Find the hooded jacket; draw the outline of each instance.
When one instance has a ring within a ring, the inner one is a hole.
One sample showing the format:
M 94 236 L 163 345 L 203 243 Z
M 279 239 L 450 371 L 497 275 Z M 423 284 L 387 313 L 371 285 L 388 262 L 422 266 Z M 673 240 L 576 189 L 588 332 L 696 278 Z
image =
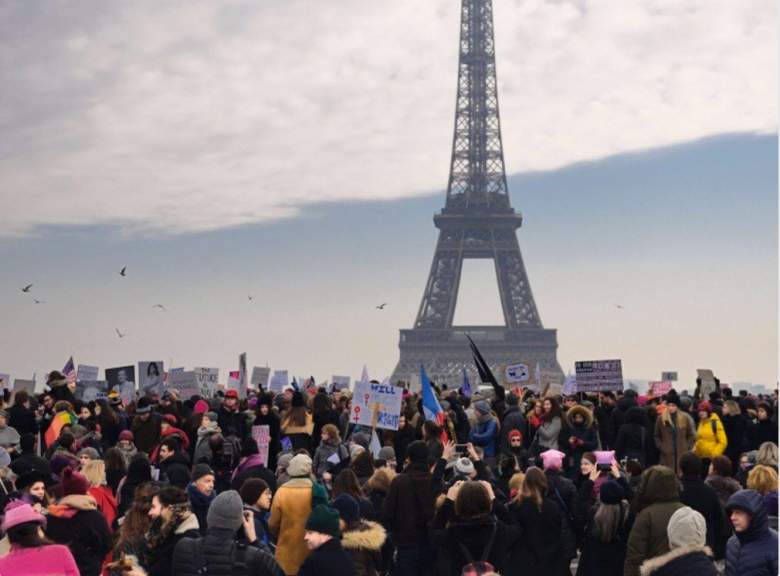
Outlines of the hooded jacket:
M 383 523 L 392 533 L 393 542 L 399 546 L 425 546 L 428 542 L 428 523 L 434 518 L 434 492 L 433 479 L 427 467 L 427 463 L 420 462 L 409 464 L 404 472 L 395 477 L 392 481 L 384 504 L 383 515 Z
M 172 566 L 174 551 L 178 542 L 185 537 L 190 538 L 196 538 L 200 536 L 198 520 L 194 513 L 189 513 L 169 535 L 164 540 L 154 547 L 150 549 L 147 548 L 144 555 L 144 564 L 147 570 L 148 576 L 167 576 L 172 574 Z
M 682 489 L 679 500 L 684 504 L 699 512 L 705 519 L 707 527 L 706 544 L 714 553 L 715 559 L 722 559 L 725 552 L 725 545 L 728 535 L 728 528 L 726 524 L 726 520 L 722 506 L 715 491 L 698 476 L 682 476 L 681 481 Z
M 598 445 L 598 433 L 594 425 L 593 412 L 584 406 L 576 405 L 569 409 L 564 416 L 564 425 L 561 431 L 558 444 L 562 451 L 566 452 L 569 459 L 569 467 L 579 467 L 579 463 L 583 454 L 597 449 Z M 583 424 L 576 424 L 573 418 L 578 415 L 583 418 Z
M 211 576 L 230 576 L 241 573 L 256 576 L 284 576 L 283 572 L 270 554 L 258 547 L 243 545 L 235 541 L 235 532 L 225 528 L 210 528 L 204 538 L 183 537 L 179 540 L 174 550 L 171 574 L 178 576 L 196 576 L 206 573 Z M 237 562 L 239 553 L 243 554 L 243 572 Z M 204 563 L 207 571 L 201 571 Z
M 648 447 L 652 441 L 652 436 L 648 428 L 648 421 L 646 413 L 643 409 L 637 406 L 631 406 L 626 413 L 625 421 L 618 431 L 615 445 L 616 459 L 619 461 L 624 458 L 637 460 L 644 465 L 647 461 Z
M 718 573 L 711 558 L 712 553 L 708 547 L 691 545 L 676 548 L 667 553 L 647 561 L 641 566 L 640 575 L 645 576 L 717 576 Z
M 733 495 L 729 500 L 726 507 L 727 513 L 736 508 L 748 512 L 751 517 L 750 525 L 746 531 L 736 533 L 728 540 L 726 554 L 726 576 L 776 576 L 778 572 L 778 533 L 769 528 L 768 519 L 762 496 L 757 492 L 752 490 L 742 490 Z
M 699 457 L 710 459 L 722 454 L 726 450 L 727 444 L 727 437 L 721 421 L 718 415 L 713 412 L 709 417 L 699 422 L 696 442 L 693 450 Z
M 635 503 L 640 509 L 636 517 L 628 540 L 624 570 L 624 576 L 639 576 L 641 564 L 646 560 L 669 552 L 669 544 L 667 534 L 667 527 L 672 514 L 684 505 L 680 502 L 678 481 L 673 470 L 664 466 L 653 466 L 643 473 L 637 493 Z
M 343 549 L 351 556 L 357 576 L 377 576 L 382 567 L 382 557 L 381 550 L 387 538 L 385 529 L 379 524 L 371 521 L 360 521 L 355 525 L 342 531 L 341 542 Z
M 111 534 L 105 518 L 98 510 L 95 500 L 92 496 L 84 495 L 70 495 L 61 499 L 59 503 L 48 507 L 49 512 L 46 530 L 47 536 L 57 543 L 67 545 L 71 552 L 82 576 L 99 576 L 102 562 L 104 558 L 111 548 Z
M 190 461 L 185 452 L 178 451 L 166 459 L 159 462 L 160 480 L 166 481 L 171 485 L 185 489 L 190 480 Z

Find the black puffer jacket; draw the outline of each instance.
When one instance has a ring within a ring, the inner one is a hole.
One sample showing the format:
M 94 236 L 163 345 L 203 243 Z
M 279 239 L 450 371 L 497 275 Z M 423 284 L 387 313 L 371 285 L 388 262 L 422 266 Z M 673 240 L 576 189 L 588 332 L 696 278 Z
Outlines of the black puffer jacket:
M 654 558 L 643 563 L 640 569 L 641 576 L 717 576 L 718 573 L 711 558 L 711 552 L 708 547 L 686 546 L 677 548 L 661 556 Z
M 190 513 L 165 539 L 154 547 L 150 547 L 147 538 L 144 542 L 141 561 L 149 576 L 167 576 L 171 574 L 173 556 L 177 543 L 184 538 L 196 538 L 200 535 L 197 517 Z M 155 523 L 152 527 L 156 528 Z
M 547 497 L 558 505 L 561 516 L 561 524 L 560 539 L 566 559 L 571 559 L 577 556 L 577 543 L 583 520 L 578 516 L 577 495 L 577 490 L 572 481 L 562 475 L 559 471 L 547 470 L 545 474 L 548 481 L 548 490 Z
M 737 533 L 728 540 L 726 554 L 726 576 L 776 576 L 778 572 L 778 534 L 769 527 L 767 514 L 763 499 L 758 492 L 751 490 L 741 490 L 732 496 L 727 503 L 726 510 L 727 514 L 734 509 L 744 510 L 750 514 L 751 518 L 750 524 L 747 530 L 741 533 Z
M 616 458 L 620 461 L 624 458 L 639 460 L 644 467 L 647 461 L 647 451 L 649 444 L 653 443 L 652 433 L 649 431 L 647 415 L 643 409 L 637 406 L 633 406 L 626 412 L 625 422 L 619 429 L 615 443 Z
M 235 532 L 229 529 L 213 528 L 208 530 L 204 538 L 183 538 L 176 546 L 173 557 L 173 567 L 172 574 L 176 576 L 198 576 L 205 572 L 210 576 L 234 576 L 240 574 L 256 576 L 284 576 L 284 573 L 271 555 L 257 547 L 240 545 L 235 540 Z M 207 572 L 201 571 L 205 567 Z

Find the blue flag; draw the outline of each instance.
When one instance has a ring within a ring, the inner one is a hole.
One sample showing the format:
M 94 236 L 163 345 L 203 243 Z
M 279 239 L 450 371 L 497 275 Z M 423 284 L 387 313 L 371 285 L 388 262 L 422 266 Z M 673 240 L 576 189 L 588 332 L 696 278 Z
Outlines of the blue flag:
M 432 387 L 429 379 L 421 363 L 420 369 L 420 373 L 422 396 L 422 402 L 423 412 L 426 420 L 431 420 L 439 423 L 443 422 L 444 412 Z
M 471 398 L 472 392 L 471 386 L 465 368 L 462 369 L 463 375 L 463 382 L 461 388 L 461 394 L 467 398 Z

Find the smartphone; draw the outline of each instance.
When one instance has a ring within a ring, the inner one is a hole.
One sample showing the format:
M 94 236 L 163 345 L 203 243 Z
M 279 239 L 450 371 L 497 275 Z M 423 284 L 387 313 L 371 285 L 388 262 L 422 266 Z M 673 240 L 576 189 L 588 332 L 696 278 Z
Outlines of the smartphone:
M 456 453 L 460 454 L 464 454 L 467 453 L 467 444 L 457 444 L 456 443 L 455 448 Z
M 607 471 L 607 472 L 611 470 L 611 464 L 597 464 L 597 469 L 600 471 Z

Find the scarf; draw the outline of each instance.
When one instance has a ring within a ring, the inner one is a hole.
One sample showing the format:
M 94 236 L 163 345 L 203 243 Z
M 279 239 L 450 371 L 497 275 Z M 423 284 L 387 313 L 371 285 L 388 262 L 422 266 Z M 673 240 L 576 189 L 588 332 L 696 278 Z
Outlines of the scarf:
M 257 466 L 264 466 L 265 464 L 263 457 L 259 454 L 253 454 L 243 459 L 239 464 L 233 472 L 231 476 L 231 481 L 235 479 L 237 475 L 246 469 Z

